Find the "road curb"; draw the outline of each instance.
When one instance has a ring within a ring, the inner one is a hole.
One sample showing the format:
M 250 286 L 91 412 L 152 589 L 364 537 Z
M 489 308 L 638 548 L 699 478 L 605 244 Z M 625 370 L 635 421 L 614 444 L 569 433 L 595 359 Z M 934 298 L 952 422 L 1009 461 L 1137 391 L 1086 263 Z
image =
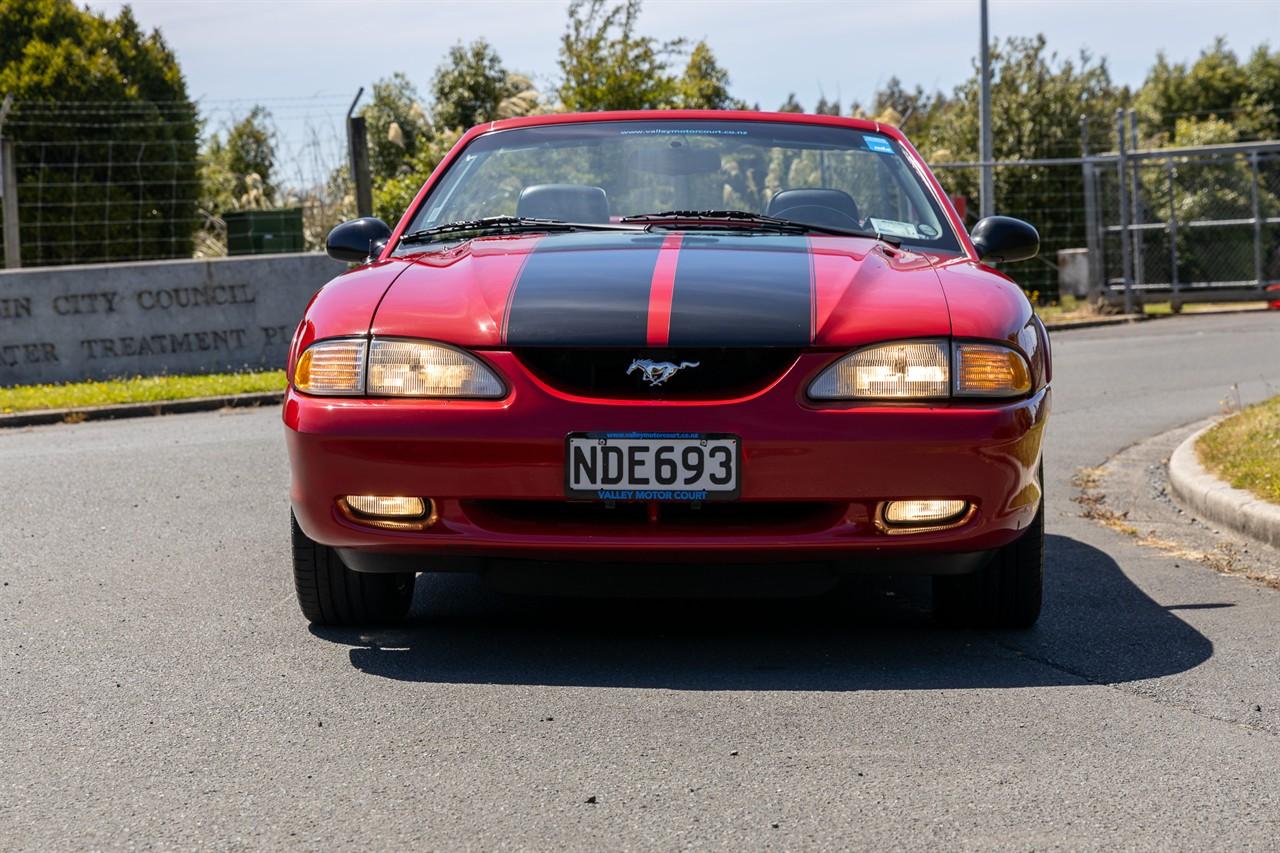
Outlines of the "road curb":
M 239 394 L 100 406 L 41 410 L 0 415 L 0 429 L 83 421 L 128 418 L 218 410 L 226 408 L 254 407 L 277 404 L 283 400 L 284 391 Z
M 1124 315 L 1074 322 L 1045 324 L 1046 331 L 1055 332 L 1111 326 L 1124 325 L 1149 321 L 1152 318 L 1146 315 L 1134 314 L 1136 315 Z
M 1136 314 L 1116 315 L 1078 322 L 1046 323 L 1046 329 L 1051 332 L 1055 332 L 1111 326 L 1153 321 L 1178 319 L 1192 317 L 1204 317 L 1259 313 L 1271 310 L 1267 308 L 1240 308 L 1209 311 L 1202 311 L 1177 314 Z
M 1280 548 L 1280 507 L 1259 499 L 1249 492 L 1232 487 L 1204 469 L 1195 453 L 1195 443 L 1204 433 L 1215 425 L 1216 421 L 1192 433 L 1175 450 L 1169 459 L 1169 481 L 1174 494 L 1199 515 L 1238 532 Z

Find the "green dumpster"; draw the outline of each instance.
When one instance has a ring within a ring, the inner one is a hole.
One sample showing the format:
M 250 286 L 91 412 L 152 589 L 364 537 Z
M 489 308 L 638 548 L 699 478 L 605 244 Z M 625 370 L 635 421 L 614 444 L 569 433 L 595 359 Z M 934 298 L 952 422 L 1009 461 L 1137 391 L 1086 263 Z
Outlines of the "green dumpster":
M 225 213 L 222 218 L 226 224 L 228 255 L 239 255 L 296 252 L 304 251 L 303 222 L 302 208 L 296 207 L 265 210 L 250 210 Z

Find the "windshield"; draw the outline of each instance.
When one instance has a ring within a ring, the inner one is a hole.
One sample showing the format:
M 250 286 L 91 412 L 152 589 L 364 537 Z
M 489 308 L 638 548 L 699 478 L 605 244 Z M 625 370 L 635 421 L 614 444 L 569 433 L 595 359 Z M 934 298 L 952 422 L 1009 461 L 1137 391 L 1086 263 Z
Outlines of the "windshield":
M 734 210 L 766 215 L 821 227 L 877 233 L 929 249 L 960 252 L 958 241 L 922 176 L 896 141 L 886 135 L 854 129 L 770 121 L 605 121 L 531 127 L 490 133 L 476 138 L 446 172 L 414 215 L 409 232 L 453 222 L 499 216 L 516 216 L 587 223 L 610 223 L 626 217 L 670 211 Z

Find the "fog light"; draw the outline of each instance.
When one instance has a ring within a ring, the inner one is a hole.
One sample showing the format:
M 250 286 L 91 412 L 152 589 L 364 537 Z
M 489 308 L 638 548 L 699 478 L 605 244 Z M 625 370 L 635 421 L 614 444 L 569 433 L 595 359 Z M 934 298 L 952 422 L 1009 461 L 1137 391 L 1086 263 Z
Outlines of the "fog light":
M 883 520 L 887 525 L 914 528 L 926 526 L 934 527 L 960 520 L 970 507 L 967 501 L 961 500 L 940 499 L 929 500 L 890 501 L 883 506 Z
M 369 496 L 363 495 L 347 495 L 346 500 L 351 508 L 362 515 L 403 518 L 407 517 L 416 518 L 425 514 L 425 507 L 421 498 L 413 497 Z
M 433 500 L 416 497 L 391 496 L 348 495 L 337 501 L 340 510 L 349 519 L 361 524 L 389 529 L 418 530 L 431 526 L 438 518 Z

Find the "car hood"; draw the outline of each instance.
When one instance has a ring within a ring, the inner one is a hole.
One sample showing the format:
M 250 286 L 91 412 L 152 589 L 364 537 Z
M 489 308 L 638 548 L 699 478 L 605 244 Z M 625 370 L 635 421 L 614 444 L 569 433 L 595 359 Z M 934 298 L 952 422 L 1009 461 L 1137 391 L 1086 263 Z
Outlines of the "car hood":
M 861 238 L 708 233 L 702 232 L 652 233 L 612 231 L 473 239 L 442 250 L 412 255 L 379 304 L 370 329 L 376 335 L 433 339 L 476 348 L 547 346 L 736 347 L 846 347 L 900 337 L 946 336 L 951 332 L 946 300 L 930 257 Z

